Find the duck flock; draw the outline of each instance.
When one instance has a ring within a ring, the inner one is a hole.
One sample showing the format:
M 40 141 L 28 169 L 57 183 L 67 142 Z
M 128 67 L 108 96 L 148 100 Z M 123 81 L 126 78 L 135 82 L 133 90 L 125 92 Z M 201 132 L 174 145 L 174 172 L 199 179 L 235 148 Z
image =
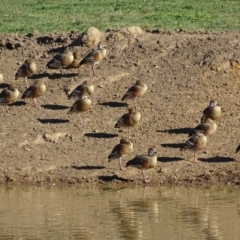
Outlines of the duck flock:
M 119 144 L 116 145 L 108 156 L 109 161 L 118 158 L 120 170 L 124 170 L 121 160 L 125 156 L 129 154 L 133 151 L 133 144 L 131 141 L 131 130 L 139 124 L 141 118 L 140 107 L 137 103 L 137 99 L 145 95 L 148 88 L 146 84 L 141 80 L 137 80 L 135 84 L 129 88 L 123 96 L 121 101 L 132 100 L 133 102 L 133 107 L 129 108 L 128 112 L 121 116 L 115 124 L 115 128 L 123 128 L 127 129 L 127 137 L 120 140 Z M 189 132 L 189 137 L 180 150 L 180 151 L 189 150 L 194 153 L 194 163 L 198 163 L 197 152 L 207 148 L 208 137 L 216 132 L 217 128 L 217 122 L 221 116 L 221 108 L 216 100 L 211 100 L 208 106 L 203 110 L 203 114 L 201 118 L 200 124 Z M 99 41 L 99 45 L 82 59 L 78 51 L 73 54 L 68 48 L 62 53 L 57 54 L 47 65 L 49 67 L 59 69 L 62 75 L 62 69 L 69 68 L 80 68 L 81 65 L 91 65 L 92 69 L 93 75 L 98 76 L 95 67 L 98 64 L 106 57 L 107 50 L 106 45 Z M 44 95 L 47 89 L 45 83 L 45 79 L 37 80 L 29 87 L 27 78 L 37 73 L 37 67 L 35 62 L 31 59 L 27 59 L 16 72 L 15 79 L 24 78 L 27 88 L 21 97 L 23 99 L 32 97 L 35 107 L 40 107 L 36 99 Z M 72 92 L 66 94 L 69 99 L 77 99 L 70 109 L 69 114 L 78 113 L 81 126 L 84 127 L 84 122 L 81 115 L 84 112 L 92 108 L 91 96 L 94 92 L 94 85 L 86 81 L 84 81 L 81 85 L 77 86 Z M 149 182 L 145 175 L 145 170 L 155 167 L 157 164 L 157 152 L 155 146 L 151 146 L 148 150 L 147 154 L 136 157 L 126 163 L 126 167 L 133 166 L 141 169 L 144 183 Z M 5 106 L 7 111 L 9 112 L 8 104 L 15 102 L 18 98 L 20 94 L 17 88 L 16 89 L 11 83 L 7 88 L 3 89 L 0 95 L 0 104 Z M 240 145 L 236 148 L 236 152 L 240 151 Z

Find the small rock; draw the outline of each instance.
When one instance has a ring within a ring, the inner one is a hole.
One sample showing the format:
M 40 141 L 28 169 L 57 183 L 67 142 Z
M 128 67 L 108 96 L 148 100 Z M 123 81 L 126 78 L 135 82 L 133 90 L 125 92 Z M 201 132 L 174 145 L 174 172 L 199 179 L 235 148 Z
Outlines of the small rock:
M 100 42 L 100 39 L 101 35 L 99 30 L 98 29 L 94 27 L 91 27 L 87 29 L 84 33 L 80 34 L 80 36 L 78 38 L 79 42 L 82 43 L 83 43 L 90 47 L 95 46 Z
M 51 166 L 46 166 L 45 169 L 45 171 L 51 171 L 56 169 L 57 168 L 56 165 L 49 165 Z

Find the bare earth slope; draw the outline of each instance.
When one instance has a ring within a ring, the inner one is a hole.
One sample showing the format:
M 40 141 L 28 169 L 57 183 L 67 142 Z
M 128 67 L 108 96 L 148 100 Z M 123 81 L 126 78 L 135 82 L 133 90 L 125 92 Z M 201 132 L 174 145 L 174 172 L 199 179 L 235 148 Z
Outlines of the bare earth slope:
M 122 96 L 131 85 L 140 79 L 148 85 L 148 90 L 145 96 L 138 101 L 142 118 L 139 126 L 134 129 L 132 141 L 134 145 L 134 152 L 122 159 L 124 164 L 136 155 L 145 154 L 150 146 L 156 146 L 158 153 L 158 166 L 146 172 L 147 177 L 151 179 L 151 184 L 240 184 L 240 155 L 235 153 L 240 137 L 239 89 L 240 63 L 240 32 L 200 32 L 188 33 L 183 30 L 175 31 L 147 31 L 139 35 L 126 31 L 108 31 L 103 34 L 102 39 L 108 46 L 107 58 L 97 68 L 100 77 L 94 77 L 90 66 L 82 66 L 78 76 L 78 69 L 64 69 L 62 77 L 58 69 L 46 69 L 46 63 L 65 46 L 71 45 L 80 33 L 40 35 L 36 34 L 20 35 L 15 34 L 1 35 L 0 40 L 1 66 L 0 71 L 5 77 L 0 87 L 4 88 L 7 83 L 14 83 L 22 94 L 25 89 L 25 83 L 23 79 L 14 80 L 15 73 L 24 60 L 30 57 L 34 58 L 38 67 L 38 73 L 28 80 L 31 85 L 36 78 L 48 78 L 46 96 L 39 98 L 42 108 L 35 108 L 32 100 L 22 101 L 20 96 L 17 102 L 10 104 L 10 114 L 2 106 L 0 110 L 0 136 L 0 180 L 2 184 L 8 183 L 41 184 L 106 183 L 131 184 L 143 184 L 139 169 L 129 168 L 120 172 L 117 160 L 109 163 L 107 157 L 120 138 L 127 135 L 126 130 L 118 131 L 114 126 L 118 118 L 127 112 L 128 107 L 134 105 L 130 100 L 127 105 L 121 101 Z M 198 157 L 201 163 L 193 164 L 193 152 L 180 152 L 179 149 L 188 137 L 188 130 L 198 124 L 203 110 L 213 98 L 222 106 L 222 117 L 218 122 L 218 131 L 208 138 L 208 150 L 199 152 Z M 75 100 L 67 100 L 64 89 L 73 87 L 83 82 L 87 80 L 95 85 L 95 92 L 93 96 L 93 109 L 81 115 L 87 126 L 83 129 L 76 114 L 66 115 Z M 72 50 L 78 49 L 84 57 L 90 50 L 87 46 L 73 45 Z

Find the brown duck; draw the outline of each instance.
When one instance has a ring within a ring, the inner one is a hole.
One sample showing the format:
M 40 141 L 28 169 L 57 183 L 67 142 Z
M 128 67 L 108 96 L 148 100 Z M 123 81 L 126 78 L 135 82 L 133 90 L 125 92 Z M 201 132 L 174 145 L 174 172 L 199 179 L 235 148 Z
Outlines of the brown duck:
M 133 144 L 129 140 L 122 138 L 120 141 L 120 143 L 114 147 L 112 151 L 108 157 L 110 163 L 111 160 L 118 159 L 119 163 L 120 170 L 124 170 L 122 166 L 121 159 L 125 156 L 129 154 L 133 151 Z
M 184 145 L 180 150 L 180 151 L 185 150 L 189 150 L 194 152 L 194 163 L 198 162 L 197 161 L 197 156 L 196 156 L 198 151 L 201 150 L 205 149 L 207 146 L 207 138 L 202 132 L 198 131 L 193 135 L 186 141 Z
M 7 111 L 9 112 L 8 106 L 7 105 L 11 103 L 16 101 L 19 95 L 19 93 L 18 89 L 14 87 L 14 86 L 10 84 L 7 88 L 3 89 L 1 93 L 0 94 L 0 103 L 1 105 L 5 105 Z
M 36 98 L 43 96 L 45 94 L 46 90 L 45 80 L 43 79 L 39 79 L 35 81 L 33 85 L 32 85 L 23 93 L 22 98 L 22 99 L 29 98 L 33 98 L 34 104 L 35 107 L 39 107 L 41 105 L 38 105 Z
M 135 84 L 131 87 L 128 90 L 124 95 L 122 98 L 122 101 L 129 99 L 132 99 L 134 104 L 135 108 L 137 108 L 136 101 L 137 98 L 141 97 L 146 93 L 147 89 L 147 85 L 142 82 L 141 80 L 137 80 Z
M 81 113 L 89 110 L 91 107 L 92 102 L 89 97 L 86 93 L 80 97 L 72 106 L 68 114 L 74 113 L 78 113 L 79 115 L 80 121 L 82 126 L 84 126 L 84 123 L 81 117 Z
M 200 130 L 205 136 L 209 136 L 215 133 L 217 129 L 217 125 L 215 121 L 210 118 L 208 118 L 202 117 L 202 122 L 189 133 L 189 137 L 195 134 L 195 132 L 199 131 Z
M 102 44 L 102 42 L 99 42 L 97 49 L 92 50 L 88 55 L 81 60 L 80 65 L 92 65 L 92 69 L 94 77 L 95 76 L 97 76 L 96 72 L 94 68 L 94 66 L 98 64 L 105 58 L 107 50 L 105 45 Z
M 148 154 L 146 155 L 137 156 L 133 159 L 127 162 L 126 165 L 127 167 L 130 166 L 136 167 L 142 170 L 143 181 L 146 183 L 150 181 L 148 179 L 147 181 L 145 174 L 145 170 L 155 167 L 157 164 L 157 152 L 155 148 L 156 147 L 150 147 L 148 150 Z
M 63 74 L 62 69 L 67 67 L 73 62 L 74 58 L 73 53 L 68 49 L 67 49 L 62 53 L 60 53 L 53 57 L 53 58 L 48 64 L 48 66 L 53 68 L 60 69 L 61 74 Z
M 17 79 L 22 77 L 24 78 L 26 83 L 26 87 L 28 88 L 27 76 L 28 77 L 30 77 L 37 72 L 37 67 L 35 62 L 31 59 L 27 59 L 20 67 L 15 75 L 15 80 L 17 80 Z
M 130 139 L 130 134 L 131 128 L 132 128 L 138 125 L 140 121 L 141 116 L 140 112 L 135 111 L 134 108 L 130 108 L 128 113 L 125 114 L 121 117 L 120 117 L 115 125 L 115 128 L 128 128 L 128 139 Z
M 86 93 L 90 96 L 92 95 L 95 89 L 94 85 L 90 83 L 87 82 L 89 81 L 84 81 L 83 83 L 78 86 L 69 94 L 68 95 L 68 99 L 74 98 L 78 97 L 76 98 L 82 97 L 80 96 Z
M 219 120 L 221 116 L 221 107 L 219 106 L 217 101 L 213 100 L 211 100 L 208 107 L 207 108 L 203 110 L 203 114 L 202 119 L 206 118 L 210 118 L 215 121 Z

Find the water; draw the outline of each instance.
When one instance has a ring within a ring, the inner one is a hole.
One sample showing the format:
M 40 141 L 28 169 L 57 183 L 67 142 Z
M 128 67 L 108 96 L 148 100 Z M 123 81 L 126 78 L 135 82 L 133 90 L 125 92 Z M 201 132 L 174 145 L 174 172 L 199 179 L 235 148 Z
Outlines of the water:
M 146 239 L 151 240 L 158 239 L 185 239 L 207 239 L 211 240 L 224 239 L 240 239 L 240 188 L 234 187 L 188 188 L 184 187 L 160 187 L 133 188 L 63 187 L 0 187 L 0 239 L 32 239 L 84 239 L 89 240 Z

